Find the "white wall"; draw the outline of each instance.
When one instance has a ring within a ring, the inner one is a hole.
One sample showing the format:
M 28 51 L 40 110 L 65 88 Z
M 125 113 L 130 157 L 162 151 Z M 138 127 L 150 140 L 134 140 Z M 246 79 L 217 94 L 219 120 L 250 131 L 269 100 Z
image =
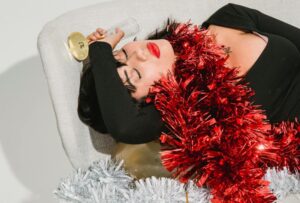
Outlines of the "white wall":
M 7 203 L 44 203 L 59 202 L 52 195 L 52 191 L 56 188 L 60 179 L 71 173 L 72 168 L 63 150 L 56 126 L 56 122 L 43 71 L 39 56 L 37 50 L 36 42 L 38 34 L 45 23 L 70 10 L 98 3 L 104 2 L 106 0 L 27 0 L 23 1 L 13 0 L 8 1 L 0 0 L 0 38 L 1 42 L 0 51 L 0 165 L 0 202 Z

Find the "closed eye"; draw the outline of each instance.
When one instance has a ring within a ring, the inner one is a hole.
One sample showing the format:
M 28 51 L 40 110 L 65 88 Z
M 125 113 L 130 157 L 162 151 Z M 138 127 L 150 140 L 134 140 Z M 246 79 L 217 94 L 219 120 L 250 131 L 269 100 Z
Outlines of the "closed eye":
M 141 79 L 141 75 L 139 71 L 135 68 L 133 68 L 137 73 L 140 79 Z
M 125 49 L 123 48 L 121 48 L 121 49 L 126 56 L 126 62 L 128 59 L 128 55 Z M 139 77 L 139 79 L 141 79 L 141 75 L 139 71 L 135 68 L 132 68 L 135 70 Z M 129 65 L 125 63 L 127 66 Z
M 136 89 L 136 88 L 131 82 L 125 69 L 124 72 L 124 73 L 126 77 L 126 81 L 124 82 L 128 82 L 128 84 Z

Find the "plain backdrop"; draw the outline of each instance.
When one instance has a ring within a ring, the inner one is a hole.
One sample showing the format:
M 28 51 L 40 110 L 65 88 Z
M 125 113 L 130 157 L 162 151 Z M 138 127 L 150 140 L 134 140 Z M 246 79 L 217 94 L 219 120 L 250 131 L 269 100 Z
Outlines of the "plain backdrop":
M 22 0 L 12 0 L 8 1 L 0 0 L 0 85 L 0 203 L 55 203 L 59 201 L 53 197 L 52 191 L 58 186 L 60 179 L 72 174 L 72 168 L 62 147 L 60 137 L 58 133 L 53 109 L 49 95 L 48 89 L 41 62 L 37 50 L 37 37 L 42 28 L 46 23 L 63 14 L 71 10 L 111 0 Z
M 0 0 L 0 85 L 0 203 L 50 203 L 59 201 L 52 196 L 52 190 L 58 186 L 59 179 L 71 174 L 72 168 L 63 150 L 57 129 L 52 106 L 48 91 L 47 86 L 40 59 L 38 55 L 36 43 L 38 34 L 41 30 L 45 23 L 68 11 L 90 5 L 104 2 L 105 0 L 20 0 L 12 0 L 8 1 Z

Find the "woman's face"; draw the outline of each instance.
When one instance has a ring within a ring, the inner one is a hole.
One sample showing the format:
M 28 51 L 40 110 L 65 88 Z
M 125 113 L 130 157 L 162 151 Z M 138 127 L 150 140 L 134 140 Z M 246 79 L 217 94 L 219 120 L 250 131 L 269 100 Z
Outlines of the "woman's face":
M 162 76 L 167 74 L 169 70 L 172 72 L 173 68 L 176 58 L 173 48 L 169 41 L 164 39 L 160 39 L 158 40 L 141 40 L 130 42 L 124 45 L 121 49 L 113 51 L 115 59 L 121 62 L 126 64 L 126 65 L 119 67 L 117 71 L 124 84 L 129 86 L 134 85 L 133 93 L 132 91 L 131 96 L 137 100 L 139 100 L 147 95 L 149 91 L 150 86 L 154 84 L 154 81 L 158 81 Z

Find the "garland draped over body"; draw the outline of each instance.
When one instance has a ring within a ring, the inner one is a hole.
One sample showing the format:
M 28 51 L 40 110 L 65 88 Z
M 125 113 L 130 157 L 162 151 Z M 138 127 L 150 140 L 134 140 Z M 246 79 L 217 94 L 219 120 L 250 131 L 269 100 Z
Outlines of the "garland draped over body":
M 292 121 L 284 121 L 274 124 L 270 124 L 264 111 L 260 109 L 260 105 L 254 105 L 250 98 L 256 93 L 250 88 L 244 78 L 237 76 L 238 71 L 236 67 L 227 67 L 225 63 L 229 56 L 224 50 L 224 46 L 218 45 L 212 36 L 208 35 L 206 29 L 200 29 L 197 25 L 193 25 L 190 21 L 183 23 L 179 23 L 166 38 L 171 43 L 177 57 L 173 71 L 154 84 L 150 89 L 146 102 L 153 102 L 161 114 L 170 132 L 162 132 L 160 137 L 161 145 L 161 158 L 163 166 L 172 173 L 173 177 L 184 183 L 191 179 L 200 187 L 205 186 L 209 188 L 212 195 L 211 202 L 272 202 L 277 199 L 268 188 L 269 182 L 263 179 L 268 167 L 275 167 L 281 169 L 285 166 L 293 173 L 299 171 L 300 154 L 299 150 L 300 142 L 300 125 L 297 118 Z

